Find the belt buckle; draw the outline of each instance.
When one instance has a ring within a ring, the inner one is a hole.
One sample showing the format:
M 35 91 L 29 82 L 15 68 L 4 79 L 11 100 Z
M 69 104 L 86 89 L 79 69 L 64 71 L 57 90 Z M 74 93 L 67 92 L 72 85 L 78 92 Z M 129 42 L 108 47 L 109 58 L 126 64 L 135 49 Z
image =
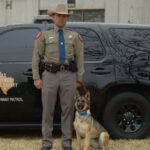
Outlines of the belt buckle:
M 65 71 L 65 67 L 62 63 L 62 65 L 60 65 L 60 71 L 63 72 Z

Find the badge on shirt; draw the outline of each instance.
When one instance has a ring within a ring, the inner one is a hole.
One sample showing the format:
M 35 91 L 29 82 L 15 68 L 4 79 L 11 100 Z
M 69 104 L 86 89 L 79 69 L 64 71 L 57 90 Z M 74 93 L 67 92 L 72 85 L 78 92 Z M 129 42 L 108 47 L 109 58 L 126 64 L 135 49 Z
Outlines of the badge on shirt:
M 69 39 L 71 40 L 73 36 L 71 35 L 69 35 Z
M 36 35 L 36 39 L 37 39 L 41 36 L 42 32 L 39 32 L 37 36 Z

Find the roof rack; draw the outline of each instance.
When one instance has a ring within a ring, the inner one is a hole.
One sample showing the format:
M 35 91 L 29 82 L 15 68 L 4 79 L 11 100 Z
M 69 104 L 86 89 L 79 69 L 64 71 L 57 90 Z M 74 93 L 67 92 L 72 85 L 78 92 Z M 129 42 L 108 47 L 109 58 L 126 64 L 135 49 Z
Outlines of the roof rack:
M 39 15 L 34 18 L 34 23 L 36 23 L 39 24 L 37 23 L 42 24 L 53 23 L 54 22 L 52 18 L 48 15 Z

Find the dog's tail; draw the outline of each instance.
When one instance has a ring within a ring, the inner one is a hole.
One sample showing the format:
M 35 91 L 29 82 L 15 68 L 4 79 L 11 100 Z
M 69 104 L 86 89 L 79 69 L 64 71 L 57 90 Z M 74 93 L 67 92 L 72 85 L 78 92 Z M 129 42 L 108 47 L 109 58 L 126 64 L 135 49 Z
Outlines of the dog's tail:
M 102 148 L 102 150 L 106 150 L 109 142 L 109 134 L 107 132 L 103 132 L 101 134 L 100 133 L 99 142 Z

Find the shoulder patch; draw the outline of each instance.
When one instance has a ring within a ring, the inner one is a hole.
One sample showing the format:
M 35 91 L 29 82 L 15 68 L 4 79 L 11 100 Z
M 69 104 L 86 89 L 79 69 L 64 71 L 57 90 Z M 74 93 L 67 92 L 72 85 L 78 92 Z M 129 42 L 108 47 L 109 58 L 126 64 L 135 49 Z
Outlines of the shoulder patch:
M 78 37 L 81 42 L 83 42 L 83 41 L 82 37 L 78 34 Z
M 45 30 L 50 30 L 55 29 L 53 27 L 49 27 Z
M 37 39 L 41 36 L 42 32 L 39 32 L 37 36 L 36 35 L 36 39 Z

